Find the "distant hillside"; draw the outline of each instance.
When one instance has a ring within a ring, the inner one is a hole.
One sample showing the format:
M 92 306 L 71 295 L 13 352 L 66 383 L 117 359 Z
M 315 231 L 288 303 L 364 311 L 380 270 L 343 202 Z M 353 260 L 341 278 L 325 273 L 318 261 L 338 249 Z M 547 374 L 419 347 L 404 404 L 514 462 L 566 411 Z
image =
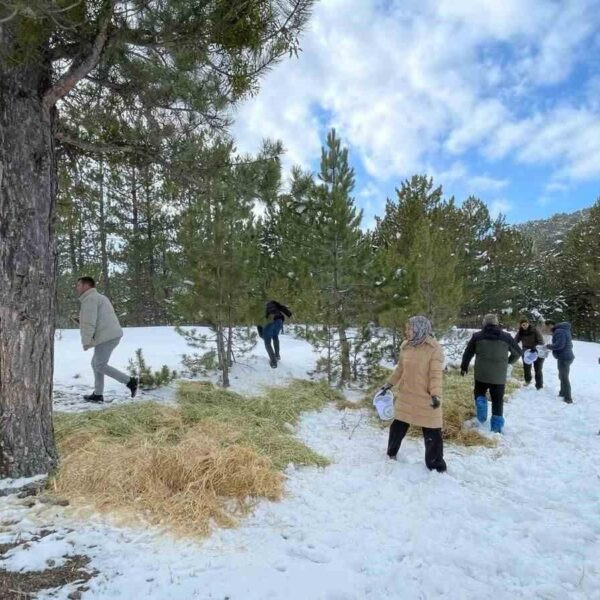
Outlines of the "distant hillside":
M 572 213 L 559 213 L 547 219 L 531 221 L 526 222 L 515 227 L 517 229 L 532 239 L 540 252 L 546 252 L 554 248 L 559 241 L 564 237 L 573 226 L 587 217 L 590 209 L 585 209 Z

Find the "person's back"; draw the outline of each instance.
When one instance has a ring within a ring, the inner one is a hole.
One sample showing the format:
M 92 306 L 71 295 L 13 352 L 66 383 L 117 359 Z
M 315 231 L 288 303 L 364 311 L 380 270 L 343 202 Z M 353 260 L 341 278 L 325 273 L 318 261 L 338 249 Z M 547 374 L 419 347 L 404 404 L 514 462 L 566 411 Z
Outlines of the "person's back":
M 285 321 L 285 316 L 290 317 L 292 314 L 288 307 L 274 300 L 269 300 L 266 305 L 266 312 L 265 316 L 267 319 L 271 318 L 274 320 L 280 320 Z
M 466 375 L 471 361 L 475 355 L 474 396 L 478 421 L 484 423 L 487 419 L 487 393 L 490 393 L 492 404 L 491 431 L 501 433 L 504 425 L 503 408 L 503 403 L 508 367 L 519 359 L 521 352 L 517 344 L 511 335 L 501 329 L 496 315 L 490 314 L 485 316 L 482 330 L 473 335 L 463 355 L 461 366 L 461 375 Z
M 123 333 L 118 318 L 110 301 L 107 297 L 97 291 L 95 287 L 89 289 L 80 296 L 81 307 L 80 312 L 80 323 L 82 342 L 84 346 L 95 346 L 122 337 Z
M 475 380 L 491 384 L 506 384 L 508 365 L 514 363 L 520 357 L 520 352 L 515 342 L 511 336 L 497 325 L 493 324 L 486 324 L 483 329 L 472 336 L 463 359 L 468 358 L 467 366 L 474 354 L 475 358 Z
M 265 316 L 268 322 L 264 327 L 258 327 L 259 334 L 263 339 L 269 358 L 269 363 L 272 368 L 277 368 L 277 364 L 281 359 L 280 354 L 279 335 L 283 330 L 283 325 L 286 316 L 290 318 L 292 314 L 288 307 L 274 300 L 271 300 L 266 303 L 265 312 Z

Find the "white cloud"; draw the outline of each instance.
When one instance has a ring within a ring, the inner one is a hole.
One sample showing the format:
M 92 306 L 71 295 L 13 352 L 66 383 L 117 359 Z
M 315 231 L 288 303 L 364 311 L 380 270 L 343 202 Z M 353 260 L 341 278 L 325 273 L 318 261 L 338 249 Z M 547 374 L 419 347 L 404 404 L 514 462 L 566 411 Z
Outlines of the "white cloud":
M 381 181 L 407 176 L 437 165 L 437 171 L 453 171 L 467 153 L 478 153 L 486 160 L 509 159 L 528 164 L 551 164 L 562 179 L 600 176 L 600 114 L 590 97 L 587 105 L 563 98 L 560 106 L 544 95 L 549 86 L 565 81 L 588 48 L 593 31 L 600 28 L 599 0 L 565 0 L 557 3 L 546 0 L 394 0 L 383 4 L 374 0 L 322 0 L 316 4 L 311 24 L 304 36 L 300 60 L 286 60 L 265 77 L 258 95 L 240 106 L 233 132 L 242 150 L 256 150 L 264 137 L 282 139 L 288 150 L 285 165 L 299 163 L 305 167 L 318 161 L 324 130 L 335 124 L 356 161 L 359 157 L 368 175 Z M 461 175 L 474 191 L 500 192 L 506 185 L 505 180 L 471 173 L 465 168 Z M 445 168 L 449 159 L 458 161 Z
M 554 181 L 558 179 L 572 179 L 581 180 L 600 176 L 600 115 L 586 108 L 558 107 L 544 114 L 539 113 L 528 119 L 518 122 L 507 123 L 497 130 L 487 149 L 488 156 L 503 157 L 512 154 L 521 162 L 528 164 L 553 164 L 556 169 Z
M 497 192 L 505 188 L 509 182 L 507 179 L 501 179 L 495 178 L 485 175 L 473 176 L 468 180 L 467 185 L 469 188 L 469 192 Z
M 514 208 L 512 203 L 505 199 L 497 199 L 488 203 L 490 213 L 493 217 L 497 217 L 501 214 L 505 215 L 511 211 Z

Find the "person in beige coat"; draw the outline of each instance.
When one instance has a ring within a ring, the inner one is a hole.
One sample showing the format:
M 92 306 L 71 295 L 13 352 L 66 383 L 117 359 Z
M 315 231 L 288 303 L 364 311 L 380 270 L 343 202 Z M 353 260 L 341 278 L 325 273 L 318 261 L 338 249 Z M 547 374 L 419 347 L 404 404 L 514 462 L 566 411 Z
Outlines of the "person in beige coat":
M 443 445 L 442 432 L 443 414 L 441 405 L 442 399 L 443 366 L 444 360 L 442 348 L 432 335 L 432 327 L 430 321 L 422 316 L 416 316 L 409 319 L 405 330 L 406 338 L 401 347 L 398 365 L 387 382 L 382 388 L 382 392 L 394 387 L 395 403 L 395 417 L 390 427 L 387 455 L 395 460 L 401 444 L 411 424 L 422 428 L 425 446 L 425 460 L 427 468 L 441 472 L 446 471 L 446 464 L 443 457 Z
M 81 340 L 84 351 L 94 348 L 94 353 L 91 363 L 95 379 L 94 393 L 83 397 L 86 401 L 95 402 L 103 402 L 104 376 L 106 375 L 126 385 L 130 391 L 133 398 L 136 394 L 138 386 L 137 378 L 129 376 L 108 364 L 111 354 L 120 342 L 123 332 L 110 300 L 96 290 L 94 278 L 89 277 L 83 277 L 77 280 L 76 287 L 80 302 L 80 311 L 79 316 L 76 320 L 80 328 Z

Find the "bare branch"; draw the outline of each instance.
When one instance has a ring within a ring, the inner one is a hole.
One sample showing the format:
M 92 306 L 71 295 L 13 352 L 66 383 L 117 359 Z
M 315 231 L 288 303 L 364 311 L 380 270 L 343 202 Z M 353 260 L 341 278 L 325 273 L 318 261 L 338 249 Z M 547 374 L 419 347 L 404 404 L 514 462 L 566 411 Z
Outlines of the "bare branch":
M 116 154 L 121 153 L 143 155 L 151 155 L 152 147 L 119 143 L 112 144 L 87 141 L 70 135 L 64 132 L 57 131 L 54 138 L 63 144 L 74 147 L 92 154 Z
M 47 110 L 53 107 L 58 101 L 69 93 L 81 79 L 85 77 L 89 72 L 95 68 L 108 38 L 108 29 L 112 16 L 113 7 L 116 0 L 107 0 L 104 10 L 104 14 L 101 13 L 98 20 L 99 28 L 98 33 L 91 47 L 89 54 L 76 57 L 68 70 L 52 87 L 48 89 L 44 95 L 44 105 Z
M 18 13 L 18 8 L 15 8 L 13 12 L 8 16 L 1 19 L 0 20 L 0 24 L 6 23 L 7 22 L 13 19 Z

